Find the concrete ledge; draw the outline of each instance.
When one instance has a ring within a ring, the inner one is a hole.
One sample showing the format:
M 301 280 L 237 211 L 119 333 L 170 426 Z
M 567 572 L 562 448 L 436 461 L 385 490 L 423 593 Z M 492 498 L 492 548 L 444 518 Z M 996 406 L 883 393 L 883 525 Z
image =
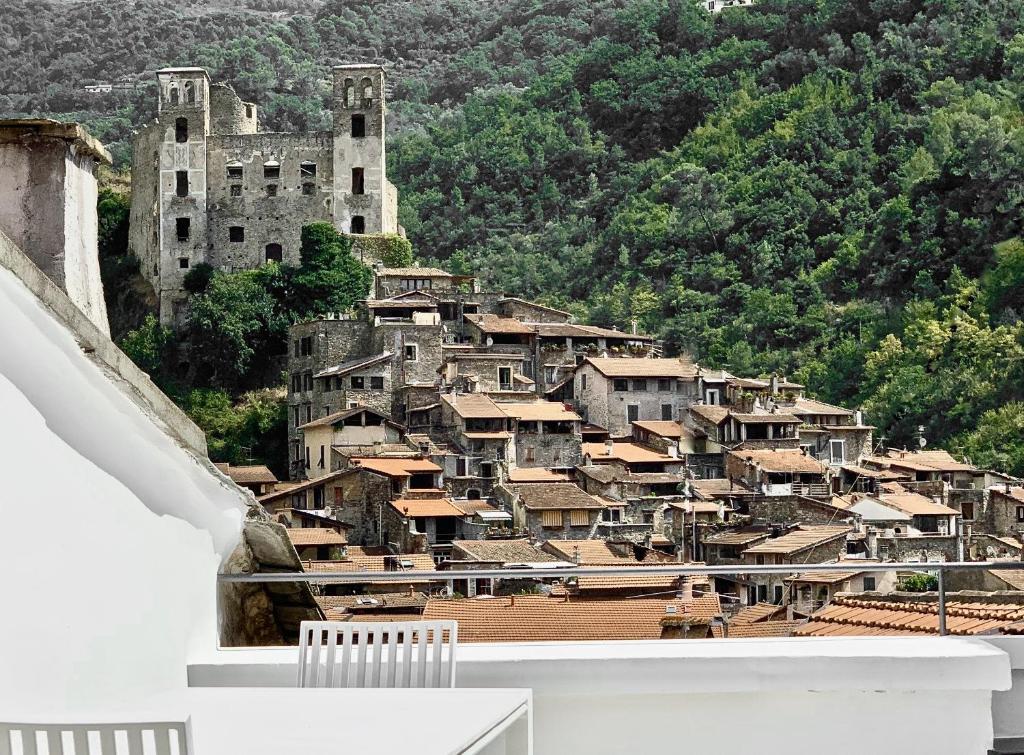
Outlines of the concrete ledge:
M 76 123 L 62 122 L 50 119 L 27 118 L 29 119 L 0 119 L 0 143 L 9 142 L 17 142 L 33 138 L 58 139 L 72 143 L 80 153 L 88 154 L 108 165 L 112 165 L 112 157 L 103 145 L 80 125 Z

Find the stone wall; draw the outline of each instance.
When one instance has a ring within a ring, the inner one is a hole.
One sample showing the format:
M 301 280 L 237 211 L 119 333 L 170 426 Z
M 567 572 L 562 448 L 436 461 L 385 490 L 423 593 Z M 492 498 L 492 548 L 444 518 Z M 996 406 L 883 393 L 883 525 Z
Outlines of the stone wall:
M 382 323 L 372 329 L 373 353 L 380 353 L 387 351 L 392 353 L 393 379 L 396 388 L 412 383 L 418 384 L 435 385 L 438 380 L 438 370 L 441 364 L 442 338 L 442 325 L 418 325 L 410 323 Z M 412 361 L 405 358 L 405 346 L 416 345 L 416 360 Z
M 902 562 L 915 558 L 925 562 L 931 559 L 937 559 L 945 561 L 959 561 L 958 537 L 954 535 L 923 535 L 912 537 L 877 537 L 875 556 L 882 558 L 882 548 L 887 548 L 887 554 L 883 560 Z
M 752 498 L 748 504 L 748 509 L 754 523 L 761 524 L 781 523 L 786 524 L 802 523 L 807 524 L 837 525 L 845 523 L 852 515 L 840 509 L 799 496 L 773 496 Z
M 544 434 L 517 432 L 515 437 L 517 465 L 521 467 L 573 467 L 582 463 L 581 436 L 577 434 Z
M 212 134 L 249 134 L 258 132 L 258 116 L 256 104 L 241 101 L 230 85 L 225 83 L 209 85 L 210 111 L 210 128 Z

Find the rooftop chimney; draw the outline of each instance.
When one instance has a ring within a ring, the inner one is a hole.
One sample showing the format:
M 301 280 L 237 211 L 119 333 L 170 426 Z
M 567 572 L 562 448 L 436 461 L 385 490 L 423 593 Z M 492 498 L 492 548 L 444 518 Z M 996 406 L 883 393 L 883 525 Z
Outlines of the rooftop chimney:
M 610 456 L 614 453 L 614 441 L 610 438 L 605 441 L 605 455 Z

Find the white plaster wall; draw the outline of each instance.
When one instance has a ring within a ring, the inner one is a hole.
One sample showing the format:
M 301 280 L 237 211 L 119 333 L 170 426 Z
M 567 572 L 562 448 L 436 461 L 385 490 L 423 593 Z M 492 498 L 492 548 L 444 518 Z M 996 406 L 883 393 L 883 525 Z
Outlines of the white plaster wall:
M 84 354 L 72 334 L 8 269 L 0 267 L 0 475 L 4 480 L 0 510 L 0 573 L 3 585 L 4 619 L 0 626 L 0 718 L 20 712 L 76 715 L 91 711 L 112 712 L 112 704 L 185 685 L 187 657 L 217 647 L 216 571 L 239 540 L 247 496 L 178 444 L 131 398 L 133 389 L 107 374 Z
M 79 155 L 69 151 L 65 159 L 64 182 L 65 186 L 64 227 L 64 288 L 69 297 L 104 334 L 110 333 L 98 258 L 98 217 L 97 212 L 98 186 L 95 171 L 97 166 L 94 158 L 87 155 Z

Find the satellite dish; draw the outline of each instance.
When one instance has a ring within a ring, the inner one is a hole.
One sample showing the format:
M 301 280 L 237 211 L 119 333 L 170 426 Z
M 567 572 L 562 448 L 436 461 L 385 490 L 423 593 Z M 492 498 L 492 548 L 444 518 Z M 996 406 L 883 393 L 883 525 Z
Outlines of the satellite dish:
M 921 449 L 922 447 L 922 449 L 926 447 L 928 442 L 926 438 L 922 437 L 921 436 L 918 440 L 918 444 Z

